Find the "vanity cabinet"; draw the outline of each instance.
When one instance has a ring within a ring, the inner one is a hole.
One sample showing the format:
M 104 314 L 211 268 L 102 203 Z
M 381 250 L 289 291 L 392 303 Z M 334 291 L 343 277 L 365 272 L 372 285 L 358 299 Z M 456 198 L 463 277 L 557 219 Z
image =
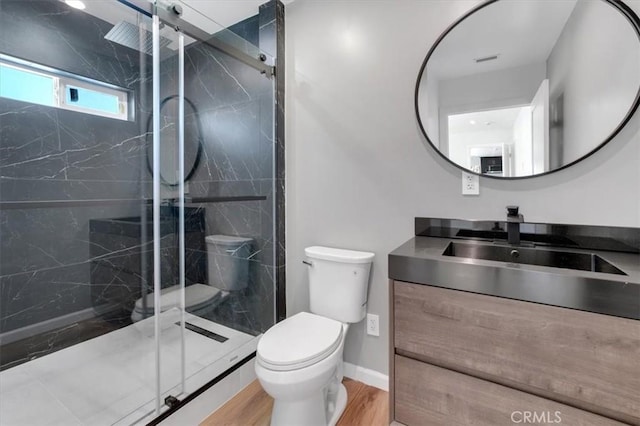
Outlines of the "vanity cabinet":
M 424 285 L 391 280 L 390 285 L 391 350 L 390 357 L 390 405 L 391 421 L 409 425 L 497 425 L 528 424 L 610 425 L 623 424 L 640 425 L 640 321 Z

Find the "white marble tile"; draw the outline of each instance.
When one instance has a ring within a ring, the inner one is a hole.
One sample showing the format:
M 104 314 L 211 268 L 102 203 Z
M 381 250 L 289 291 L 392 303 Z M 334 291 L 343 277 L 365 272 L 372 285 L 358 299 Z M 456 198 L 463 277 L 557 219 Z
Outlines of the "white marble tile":
M 44 426 L 53 425 L 81 425 L 80 421 L 38 381 L 33 381 L 6 392 L 3 392 L 0 399 L 0 425 L 5 426 L 29 426 L 40 425 Z
M 126 418 L 114 424 L 113 426 L 129 426 L 133 425 L 138 426 L 143 426 L 154 420 L 157 416 L 155 412 L 155 404 L 149 404 L 146 406 L 141 408 Z M 169 409 L 167 407 L 163 407 L 160 412 L 161 413 Z M 182 425 L 187 426 L 187 424 Z
M 136 391 L 140 386 L 140 381 L 136 378 L 132 378 L 124 372 L 122 367 L 110 364 L 102 357 L 92 361 L 78 365 L 74 368 L 54 371 L 48 374 L 43 375 L 40 379 L 47 389 L 78 418 L 82 421 L 103 410 L 118 401 Z
M 14 390 L 18 387 L 32 382 L 36 380 L 30 373 L 30 370 L 27 366 L 27 364 L 23 364 L 0 372 L 0 398 L 5 393 Z
M 247 335 L 236 335 L 223 343 L 216 346 L 207 351 L 199 351 L 199 355 L 194 359 L 201 364 L 206 365 L 213 363 L 222 358 L 232 358 L 236 349 L 242 346 L 253 339 L 253 336 Z
M 131 424 L 155 409 L 156 364 L 155 352 L 154 317 L 18 366 L 0 373 L 0 400 L 4 406 L 5 394 L 15 394 L 20 389 L 30 389 L 35 395 L 32 404 L 40 406 L 50 404 L 66 413 L 70 418 L 56 416 L 48 417 L 53 423 L 68 426 L 79 424 L 97 426 L 117 423 L 123 419 Z M 255 338 L 249 335 L 187 313 L 186 321 L 229 338 L 226 342 L 221 343 L 189 330 L 184 331 L 187 392 L 192 392 L 248 354 Z M 180 320 L 179 310 L 172 310 L 162 314 L 160 339 L 161 349 L 161 388 L 164 394 L 178 395 L 182 391 L 181 380 L 182 367 L 181 328 L 174 323 Z M 22 410 L 7 406 L 11 416 L 21 416 Z M 37 399 L 46 397 L 48 401 L 44 403 Z M 0 426 L 5 426 L 2 419 Z
M 72 369 L 80 363 L 85 363 L 97 358 L 101 355 L 99 351 L 94 348 L 88 341 L 33 360 L 24 365 L 28 365 L 29 371 L 33 376 L 37 377 L 48 374 L 54 371 L 58 371 Z
M 76 419 L 65 418 L 63 419 L 58 419 L 42 424 L 42 426 L 89 426 L 85 423 L 83 423 Z M 29 426 L 35 426 L 33 424 Z
M 86 425 L 97 426 L 105 426 L 112 425 L 130 416 L 146 404 L 154 403 L 155 399 L 155 392 L 145 387 L 140 387 L 124 398 L 116 401 L 105 409 L 86 418 L 84 421 Z

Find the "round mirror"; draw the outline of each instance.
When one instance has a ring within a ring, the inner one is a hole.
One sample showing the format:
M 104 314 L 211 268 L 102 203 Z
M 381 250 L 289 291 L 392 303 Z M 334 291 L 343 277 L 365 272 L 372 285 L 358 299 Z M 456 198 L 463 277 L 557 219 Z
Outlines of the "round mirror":
M 178 129 L 177 120 L 179 109 L 178 95 L 173 95 L 162 100 L 160 110 L 160 178 L 162 183 L 169 186 L 177 186 L 179 182 L 179 174 Z M 184 155 L 185 181 L 189 180 L 198 168 L 203 148 L 202 131 L 198 113 L 193 103 L 185 97 L 184 126 Z M 152 136 L 152 115 L 147 122 L 147 163 L 150 173 L 153 174 L 153 145 L 150 141 Z
M 469 12 L 444 32 L 430 50 L 419 73 L 415 95 L 415 106 L 420 126 L 431 145 L 446 159 L 458 167 L 477 174 L 503 178 L 520 178 L 549 173 L 569 166 L 594 153 L 617 134 L 634 114 L 640 100 L 640 23 L 636 14 L 619 0 L 493 0 L 482 4 Z

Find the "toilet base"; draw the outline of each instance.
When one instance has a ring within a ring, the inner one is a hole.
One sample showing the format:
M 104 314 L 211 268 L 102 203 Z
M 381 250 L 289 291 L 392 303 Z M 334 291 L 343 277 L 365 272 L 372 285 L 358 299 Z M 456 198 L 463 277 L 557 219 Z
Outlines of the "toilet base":
M 323 426 L 327 425 L 326 419 L 324 397 L 322 389 L 307 399 L 291 401 L 274 400 L 274 403 L 271 418 L 271 426 L 297 426 L 301 425 L 310 426 Z
M 347 392 L 344 384 L 340 383 L 338 392 L 337 397 L 335 403 L 335 409 L 329 421 L 328 426 L 335 426 L 343 413 L 346 407 L 347 401 Z
M 335 426 L 346 408 L 347 400 L 347 392 L 345 387 L 342 383 L 338 386 L 338 390 L 335 401 L 329 403 L 335 407 L 330 407 L 331 418 L 327 420 L 327 408 L 325 402 L 325 396 L 322 390 L 309 398 L 304 400 L 290 401 L 275 400 L 271 418 L 271 426 Z

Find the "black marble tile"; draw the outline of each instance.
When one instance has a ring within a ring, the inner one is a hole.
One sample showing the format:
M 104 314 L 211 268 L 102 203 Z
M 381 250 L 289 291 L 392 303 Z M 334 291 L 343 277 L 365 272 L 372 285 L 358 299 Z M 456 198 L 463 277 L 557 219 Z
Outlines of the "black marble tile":
M 0 215 L 0 228 L 3 237 L 0 242 L 0 249 L 2 253 L 2 260 L 0 264 L 0 275 L 7 275 L 75 264 L 89 261 L 90 252 L 90 241 L 89 224 L 90 220 L 105 217 L 129 216 L 136 213 L 137 206 L 125 206 L 99 209 L 85 208 L 72 208 L 9 210 L 1 210 Z
M 236 34 L 242 38 L 257 47 L 259 40 L 259 23 L 260 15 L 257 14 L 237 23 L 229 27 L 228 30 Z
M 64 315 L 90 307 L 90 288 L 88 281 L 89 263 L 82 263 L 73 265 L 48 268 L 29 272 L 7 275 L 0 277 L 0 311 L 2 315 L 0 319 L 0 332 L 4 332 Z
M 275 47 L 276 51 L 275 102 L 275 120 L 274 129 L 276 146 L 274 158 L 275 162 L 275 216 L 276 266 L 275 284 L 276 288 L 276 308 L 278 321 L 286 317 L 286 285 L 285 262 L 286 255 L 285 238 L 285 159 L 285 49 L 285 6 L 278 0 L 273 0 L 269 3 L 275 10 Z M 273 43 L 273 39 L 266 36 L 266 43 Z
M 1 331 L 18 328 L 91 307 L 91 286 L 92 252 L 96 249 L 90 238 L 90 220 L 139 215 L 141 204 L 138 200 L 149 196 L 150 186 L 143 171 L 144 140 L 140 139 L 142 113 L 136 111 L 137 122 L 128 122 L 0 98 L 0 201 L 82 200 L 97 199 L 130 199 L 134 201 L 103 207 L 70 207 L 3 210 L 0 215 L 2 261 L 0 265 L 2 288 Z M 141 69 L 139 52 L 104 40 L 111 25 L 83 12 L 76 11 L 59 1 L 27 1 L 3 0 L 0 15 L 0 52 L 36 63 L 131 89 L 137 106 L 150 104 L 139 92 L 141 83 L 148 74 L 149 60 Z M 102 283 L 123 281 L 118 274 L 131 272 L 123 270 L 101 278 Z M 175 273 L 167 267 L 167 276 Z M 114 2 L 114 7 L 125 7 Z
M 82 11 L 73 9 L 59 1 L 13 0 L 3 0 L 0 21 L 1 34 L 0 41 L 0 51 L 6 54 L 68 72 L 127 88 L 133 87 L 139 80 L 139 52 L 121 45 L 107 41 L 104 37 L 113 26 Z M 114 2 L 113 7 L 123 10 L 127 7 Z
M 147 163 L 150 139 L 145 135 L 151 101 L 149 86 L 150 58 L 128 48 L 103 40 L 111 25 L 54 1 L 29 1 L 3 0 L 0 12 L 0 51 L 42 64 L 132 89 L 136 104 L 135 121 L 125 122 L 0 98 L 0 201 L 76 200 L 120 198 L 138 200 L 151 197 L 151 176 Z M 284 312 L 284 72 L 278 74 L 276 83 L 254 69 L 204 44 L 195 44 L 186 48 L 186 97 L 194 104 L 202 129 L 203 150 L 200 164 L 189 184 L 189 195 L 194 197 L 264 195 L 268 200 L 200 204 L 205 222 L 200 228 L 186 231 L 186 283 L 207 283 L 207 256 L 204 235 L 216 234 L 248 236 L 255 240 L 248 255 L 250 267 L 248 288 L 232 294 L 214 313 L 219 322 L 257 334 L 273 325 L 277 299 L 280 318 Z M 120 309 L 122 320 L 127 322 L 128 311 L 153 280 L 151 240 L 140 235 L 113 232 L 90 225 L 108 219 L 140 216 L 144 209 L 138 201 L 107 207 L 80 207 L 2 211 L 0 217 L 2 260 L 0 264 L 0 333 L 85 309 Z M 274 0 L 261 8 L 259 15 L 237 25 L 235 30 L 268 53 L 278 53 L 278 68 L 284 71 L 284 10 L 282 4 Z M 162 235 L 162 287 L 178 283 L 178 258 L 177 235 L 168 227 Z M 165 98 L 176 93 L 176 56 L 163 57 L 162 93 Z M 162 122 L 171 127 L 175 118 L 171 112 L 163 112 Z M 187 158 L 194 155 L 198 145 L 187 142 Z M 166 195 L 176 191 L 163 186 Z M 273 290 L 278 280 L 278 296 Z
M 258 280 L 258 286 L 252 308 L 255 313 L 256 321 L 259 332 L 264 332 L 270 328 L 276 321 L 276 310 L 275 301 L 276 289 L 274 288 L 275 276 L 275 269 L 266 265 L 261 265 Z
M 41 201 L 54 199 L 59 200 L 77 200 L 110 199 L 130 200 L 131 206 L 134 206 L 134 201 L 152 198 L 152 183 L 148 181 L 96 180 L 63 180 L 16 178 L 0 177 L 0 192 L 2 201 Z
M 189 191 L 187 196 L 192 198 L 203 197 L 223 197 L 246 196 L 260 196 L 262 195 L 260 182 L 263 180 L 236 180 L 230 181 L 222 180 L 210 181 L 205 180 L 201 181 L 189 181 Z
M 68 163 L 67 154 L 61 145 L 60 140 L 58 116 L 58 110 L 48 107 L 30 104 L 5 98 L 0 98 L 0 175 L 5 178 L 52 179 L 65 179 Z
M 270 178 L 269 170 L 264 170 L 261 156 L 263 152 L 262 145 L 267 144 L 260 134 L 260 105 L 257 100 L 211 110 L 201 110 L 200 114 L 203 125 L 203 141 L 204 145 L 202 163 L 193 176 L 193 181 L 205 181 L 220 180 L 224 181 L 243 180 L 252 180 L 266 178 Z
M 261 181 L 261 192 L 268 197 L 264 202 L 260 203 L 261 225 L 261 235 L 260 242 L 261 260 L 262 264 L 271 267 L 275 267 L 275 233 L 276 225 L 274 222 L 274 202 L 275 204 L 274 179 Z
M 270 1 L 260 6 L 259 13 L 259 45 L 261 50 L 273 58 L 277 57 L 278 52 L 277 48 L 276 25 L 276 1 Z M 274 63 L 270 63 L 270 65 L 275 65 Z
M 271 91 L 272 81 L 267 77 L 262 75 L 255 69 L 207 45 L 201 43 L 188 47 L 185 51 L 185 73 L 188 77 L 185 81 L 185 96 L 193 102 L 199 111 L 214 110 L 223 106 L 228 106 L 255 100 L 260 93 Z
M 276 321 L 280 321 L 286 318 L 286 266 L 280 266 L 276 268 L 275 284 L 276 282 L 275 298 L 276 296 Z
M 137 123 L 121 121 L 70 111 L 62 110 L 58 112 L 59 118 L 58 130 L 60 137 L 61 148 L 66 152 L 67 160 L 65 175 L 67 179 L 87 181 L 91 180 L 124 181 L 134 182 L 142 180 L 142 166 L 146 164 L 146 151 L 147 137 L 139 135 Z

